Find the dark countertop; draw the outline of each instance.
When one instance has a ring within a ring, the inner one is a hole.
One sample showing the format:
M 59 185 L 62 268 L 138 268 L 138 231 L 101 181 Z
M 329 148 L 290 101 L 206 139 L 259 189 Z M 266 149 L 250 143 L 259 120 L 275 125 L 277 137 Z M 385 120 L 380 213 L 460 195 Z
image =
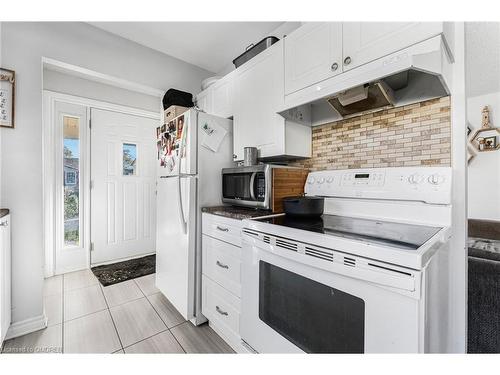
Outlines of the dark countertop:
M 0 209 L 0 218 L 1 218 L 9 214 L 9 209 Z
M 274 214 L 270 211 L 249 208 L 230 206 L 228 205 L 226 206 L 203 207 L 201 212 L 225 217 L 239 220 L 250 219 L 260 217 L 268 216 Z

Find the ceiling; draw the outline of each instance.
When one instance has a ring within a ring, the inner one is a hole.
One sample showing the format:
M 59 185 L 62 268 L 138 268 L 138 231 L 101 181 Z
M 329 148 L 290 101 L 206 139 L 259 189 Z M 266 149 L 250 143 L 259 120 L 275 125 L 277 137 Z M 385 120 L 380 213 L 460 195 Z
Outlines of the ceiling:
M 214 73 L 222 71 L 236 57 L 242 53 L 249 44 L 257 42 L 284 23 L 282 22 L 89 22 L 94 26 L 127 39 L 200 67 Z
M 468 97 L 472 97 L 500 91 L 500 23 L 496 22 L 465 22 L 466 74 L 466 88 Z

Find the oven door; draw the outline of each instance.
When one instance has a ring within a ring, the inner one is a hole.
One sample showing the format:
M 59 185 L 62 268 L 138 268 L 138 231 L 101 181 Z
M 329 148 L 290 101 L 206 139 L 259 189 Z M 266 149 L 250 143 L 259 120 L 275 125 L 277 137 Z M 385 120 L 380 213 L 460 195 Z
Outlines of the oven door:
M 399 293 L 397 288 L 388 286 L 386 277 L 383 285 L 365 279 L 366 273 L 346 264 L 342 274 L 321 269 L 300 261 L 305 255 L 270 245 L 247 235 L 243 235 L 242 306 L 240 329 L 242 340 L 259 353 L 292 353 L 296 352 L 319 353 L 374 353 L 423 352 L 422 303 L 406 290 Z M 396 277 L 401 282 L 401 275 Z

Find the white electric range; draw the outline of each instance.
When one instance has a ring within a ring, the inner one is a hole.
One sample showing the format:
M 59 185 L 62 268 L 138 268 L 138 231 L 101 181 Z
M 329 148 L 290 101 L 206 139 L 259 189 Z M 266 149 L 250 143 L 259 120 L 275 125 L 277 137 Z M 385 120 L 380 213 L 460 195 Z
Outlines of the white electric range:
M 299 352 L 324 353 L 443 352 L 447 333 L 447 305 L 448 271 L 447 258 L 451 219 L 451 167 L 414 167 L 404 168 L 322 171 L 310 173 L 305 186 L 306 195 L 325 196 L 325 211 L 321 218 L 306 220 L 283 215 L 255 220 L 245 220 L 243 224 L 242 307 L 240 330 L 243 343 L 259 353 L 284 353 Z

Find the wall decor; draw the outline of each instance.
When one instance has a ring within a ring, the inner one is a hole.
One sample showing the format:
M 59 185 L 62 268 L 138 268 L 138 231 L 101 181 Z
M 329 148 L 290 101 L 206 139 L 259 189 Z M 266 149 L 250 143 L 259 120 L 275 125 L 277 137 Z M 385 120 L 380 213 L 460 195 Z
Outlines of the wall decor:
M 0 68 L 0 127 L 14 128 L 15 110 L 15 72 L 12 70 Z
M 473 135 L 470 142 L 475 148 L 478 152 L 494 151 L 500 149 L 500 143 L 497 142 L 497 137 L 500 133 L 500 128 L 493 127 L 490 122 L 490 117 L 489 110 L 488 106 L 485 106 L 482 111 L 482 125 Z

